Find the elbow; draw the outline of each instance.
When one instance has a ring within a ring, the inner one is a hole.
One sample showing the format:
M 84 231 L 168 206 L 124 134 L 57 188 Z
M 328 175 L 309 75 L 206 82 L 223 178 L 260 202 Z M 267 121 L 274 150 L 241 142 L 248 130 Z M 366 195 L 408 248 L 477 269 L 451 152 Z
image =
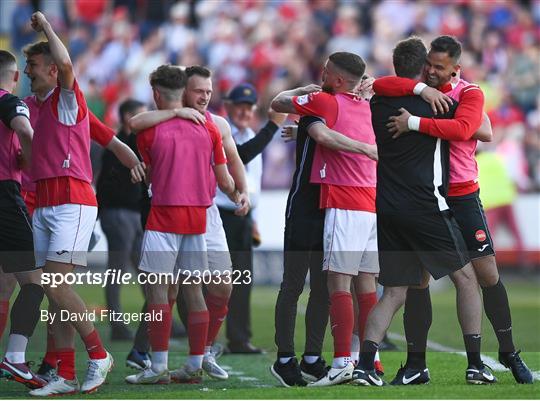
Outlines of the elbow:
M 137 132 L 138 130 L 137 121 L 136 116 L 132 117 L 128 120 L 128 129 L 132 132 Z
M 274 110 L 279 112 L 279 104 L 278 99 L 279 95 L 272 100 L 271 104 L 271 108 Z
M 22 129 L 20 133 L 21 137 L 29 141 L 31 141 L 33 137 L 33 133 L 34 133 L 33 129 L 29 126 Z
M 272 100 L 271 105 L 271 107 L 274 111 L 279 112 L 287 112 L 286 107 L 285 109 L 282 105 L 282 102 L 280 98 L 280 94 L 279 94 Z
M 64 59 L 56 61 L 55 63 L 57 66 L 59 72 L 62 73 L 69 73 L 73 72 L 73 65 L 70 58 L 69 57 L 66 59 Z
M 233 192 L 235 188 L 234 185 L 234 181 L 228 177 L 227 177 L 220 182 L 219 186 L 221 191 L 225 193 L 225 194 L 229 194 Z

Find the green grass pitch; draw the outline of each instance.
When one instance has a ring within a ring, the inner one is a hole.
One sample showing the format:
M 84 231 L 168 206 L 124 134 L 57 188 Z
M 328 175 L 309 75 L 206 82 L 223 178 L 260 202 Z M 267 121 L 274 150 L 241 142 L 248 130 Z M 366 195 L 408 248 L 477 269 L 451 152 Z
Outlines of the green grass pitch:
M 229 368 L 231 377 L 228 381 L 216 381 L 206 377 L 201 385 L 167 385 L 134 386 L 124 383 L 124 377 L 134 371 L 125 367 L 125 358 L 132 344 L 125 342 L 109 342 L 109 331 L 106 323 L 97 324 L 102 337 L 115 359 L 115 367 L 109 376 L 108 383 L 100 388 L 96 394 L 76 397 L 87 399 L 303 399 L 522 399 L 540 399 L 540 385 L 538 381 L 531 385 L 516 385 L 510 372 L 494 372 L 500 383 L 490 386 L 471 386 L 464 383 L 465 358 L 457 354 L 433 351 L 428 354 L 428 363 L 432 379 L 431 383 L 425 386 L 370 388 L 343 385 L 325 388 L 288 388 L 278 387 L 278 382 L 269 374 L 269 367 L 275 358 L 274 331 L 274 307 L 278 289 L 273 287 L 255 287 L 252 296 L 253 343 L 266 349 L 268 354 L 253 356 L 224 355 L 218 361 Z M 522 356 L 533 371 L 540 371 L 540 288 L 538 278 L 528 280 L 513 279 L 506 282 L 512 308 L 514 334 L 516 345 L 524 350 Z M 462 349 L 462 338 L 459 331 L 455 309 L 455 292 L 450 288 L 433 294 L 433 323 L 429 339 L 451 348 Z M 381 353 L 386 372 L 385 379 L 390 381 L 405 358 L 404 351 Z M 33 359 L 38 363 L 46 344 L 44 324 L 40 324 L 29 346 L 28 359 Z M 0 399 L 29 398 L 26 388 L 17 383 L 0 380 Z M 125 311 L 137 312 L 142 304 L 140 291 L 136 286 L 123 288 L 122 298 Z M 183 340 L 171 342 L 169 366 L 172 370 L 181 365 L 186 355 L 187 343 Z M 89 306 L 104 305 L 104 296 L 101 287 L 78 287 L 78 291 Z M 483 326 L 483 354 L 496 358 L 497 344 L 489 323 L 485 318 Z M 296 342 L 298 356 L 302 352 L 304 333 L 303 311 L 306 304 L 306 297 L 303 293 L 299 307 Z M 83 380 L 86 367 L 86 355 L 78 339 L 77 366 L 79 380 Z M 392 333 L 402 334 L 401 312 L 398 312 L 390 329 Z M 331 337 L 328 330 L 325 345 L 325 359 L 331 361 L 332 349 Z M 4 351 L 6 336 L 5 334 L 1 345 Z M 398 343 L 402 351 L 404 344 Z

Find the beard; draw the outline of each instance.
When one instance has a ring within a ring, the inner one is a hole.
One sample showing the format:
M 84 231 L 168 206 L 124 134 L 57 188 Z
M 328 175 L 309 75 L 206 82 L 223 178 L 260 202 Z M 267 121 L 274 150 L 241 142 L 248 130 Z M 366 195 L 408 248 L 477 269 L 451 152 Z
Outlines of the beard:
M 330 94 L 334 94 L 334 90 L 332 86 L 327 84 L 323 84 L 321 88 L 322 88 L 322 91 Z

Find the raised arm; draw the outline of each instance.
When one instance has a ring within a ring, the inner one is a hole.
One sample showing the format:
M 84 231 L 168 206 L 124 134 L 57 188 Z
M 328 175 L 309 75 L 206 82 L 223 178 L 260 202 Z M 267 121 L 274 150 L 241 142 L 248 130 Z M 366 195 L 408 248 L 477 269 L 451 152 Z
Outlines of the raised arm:
M 320 145 L 336 151 L 342 151 L 360 154 L 364 154 L 371 159 L 376 161 L 378 160 L 377 149 L 376 145 L 372 145 L 354 140 L 340 133 L 329 128 L 322 122 L 313 122 L 308 128 L 308 134 Z
M 399 109 L 399 115 L 390 117 L 387 127 L 395 139 L 405 132 L 412 131 L 416 131 L 447 140 L 462 141 L 471 139 L 475 133 L 481 126 L 483 115 L 484 96 L 481 90 L 474 84 L 463 89 L 460 99 L 453 118 L 449 115 L 442 119 L 420 117 L 412 115 L 404 108 Z
M 69 90 L 73 89 L 75 77 L 71 60 L 68 51 L 47 20 L 43 13 L 39 12 L 39 11 L 31 15 L 31 24 L 33 29 L 37 32 L 43 32 L 48 40 L 51 52 L 51 56 L 58 69 L 58 77 L 61 87 Z
M 318 92 L 322 90 L 319 85 L 310 84 L 306 86 L 290 90 L 284 91 L 280 93 L 272 100 L 271 104 L 271 108 L 277 112 L 286 113 L 296 113 L 296 109 L 293 103 L 293 97 L 306 95 L 314 92 Z
M 453 104 L 453 102 L 451 98 L 434 88 L 429 87 L 424 83 L 409 78 L 392 76 L 386 76 L 375 80 L 373 84 L 373 89 L 376 94 L 382 96 L 393 97 L 419 95 L 427 102 L 430 104 L 432 109 L 435 114 L 441 113 L 442 114 L 449 111 L 449 106 Z

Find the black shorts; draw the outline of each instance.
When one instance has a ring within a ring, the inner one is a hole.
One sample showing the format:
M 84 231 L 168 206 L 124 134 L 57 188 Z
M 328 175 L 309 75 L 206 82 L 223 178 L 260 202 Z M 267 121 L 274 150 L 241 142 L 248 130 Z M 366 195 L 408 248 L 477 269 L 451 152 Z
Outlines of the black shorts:
M 5 273 L 10 273 L 30 271 L 36 269 L 34 254 L 33 240 L 31 219 L 28 213 L 27 208 L 20 193 L 20 185 L 14 181 L 0 181 L 0 265 Z
M 423 276 L 423 270 L 426 270 L 436 279 L 446 276 L 460 269 L 469 262 L 466 246 L 457 223 L 449 210 L 437 213 L 424 215 L 402 215 L 377 214 L 378 247 L 380 270 L 379 283 L 384 286 L 414 286 L 420 284 Z
M 447 202 L 457 222 L 460 227 L 471 259 L 475 259 L 487 256 L 495 255 L 493 243 L 489 230 L 486 217 L 483 208 L 479 195 L 479 190 L 474 193 L 458 197 L 448 197 Z

